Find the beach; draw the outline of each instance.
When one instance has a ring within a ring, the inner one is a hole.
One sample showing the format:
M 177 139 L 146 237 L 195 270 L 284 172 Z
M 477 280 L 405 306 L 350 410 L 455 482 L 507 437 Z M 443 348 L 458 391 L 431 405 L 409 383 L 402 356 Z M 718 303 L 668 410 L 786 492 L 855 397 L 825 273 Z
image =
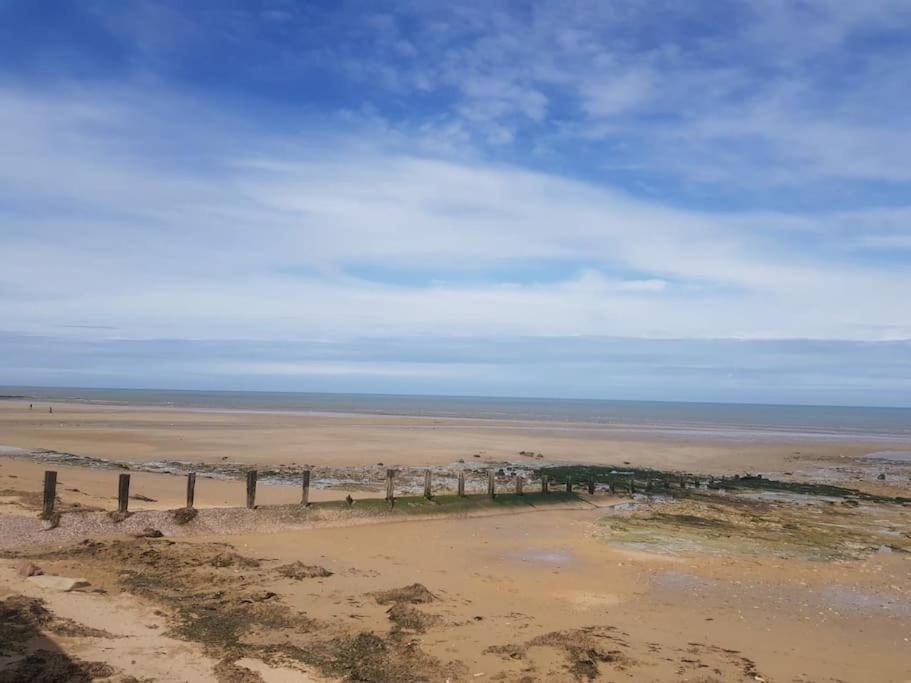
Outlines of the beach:
M 596 422 L 217 409 L 54 401 L 53 407 L 15 399 L 0 401 L 0 594 L 9 621 L 20 613 L 8 607 L 38 600 L 52 616 L 36 627 L 69 662 L 106 665 L 111 679 L 249 681 L 416 680 L 583 681 L 590 680 L 719 681 L 911 681 L 911 508 L 908 503 L 911 465 L 899 456 L 910 448 L 900 438 L 773 435 L 765 439 L 730 431 L 706 436 L 706 429 L 646 431 Z M 540 497 L 540 471 L 561 482 L 570 465 L 601 478 L 593 496 L 580 478 L 572 493 Z M 43 471 L 58 471 L 58 507 L 66 510 L 55 529 L 38 518 Z M 51 575 L 84 579 L 90 587 L 68 593 L 51 590 L 16 574 L 23 560 Z M 198 471 L 194 519 L 180 524 L 171 511 L 184 507 L 187 471 Z M 130 517 L 116 522 L 118 472 L 131 473 Z M 637 493 L 610 492 L 611 471 L 640 471 Z M 383 501 L 385 470 L 397 469 L 400 503 L 388 511 Z M 255 510 L 244 509 L 244 470 L 261 471 Z M 314 473 L 310 508 L 301 509 L 299 475 L 305 467 Z M 451 495 L 458 471 L 466 475 L 472 505 L 467 508 Z M 499 498 L 485 502 L 486 471 L 495 469 Z M 434 472 L 433 501 L 421 499 L 424 468 Z M 513 491 L 518 475 L 528 480 L 528 493 L 519 505 Z M 690 476 L 702 486 L 680 488 Z

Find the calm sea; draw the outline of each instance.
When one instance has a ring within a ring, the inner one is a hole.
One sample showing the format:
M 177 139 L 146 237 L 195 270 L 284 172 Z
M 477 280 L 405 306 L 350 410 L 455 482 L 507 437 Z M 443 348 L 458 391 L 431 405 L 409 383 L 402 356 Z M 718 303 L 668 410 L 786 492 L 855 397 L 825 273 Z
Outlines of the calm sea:
M 1 396 L 26 397 L 35 401 L 74 401 L 120 405 L 176 407 L 185 409 L 416 416 L 448 418 L 474 418 L 559 423 L 634 432 L 746 437 L 753 435 L 839 439 L 872 439 L 911 442 L 911 408 L 892 408 L 727 404 L 605 400 L 354 394 L 200 391 L 2 387 Z

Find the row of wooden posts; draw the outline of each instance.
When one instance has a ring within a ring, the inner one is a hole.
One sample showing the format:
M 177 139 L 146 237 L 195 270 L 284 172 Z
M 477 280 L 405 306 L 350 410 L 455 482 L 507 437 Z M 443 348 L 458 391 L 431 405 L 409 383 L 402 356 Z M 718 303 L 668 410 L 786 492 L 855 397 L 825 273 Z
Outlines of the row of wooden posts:
M 43 501 L 43 515 L 48 516 L 54 512 L 56 497 L 57 471 L 45 471 Z M 118 481 L 118 512 L 127 513 L 129 504 L 130 474 L 120 473 Z M 246 507 L 251 509 L 255 507 L 257 481 L 258 475 L 256 470 L 249 470 L 246 475 Z M 386 499 L 392 506 L 395 500 L 395 486 L 394 481 L 397 470 L 387 468 L 386 477 Z M 195 471 L 187 474 L 186 508 L 194 508 L 196 477 Z M 302 470 L 302 490 L 301 505 L 308 506 L 311 476 L 311 470 Z M 491 499 L 497 496 L 495 470 L 487 470 L 487 494 Z M 423 496 L 429 500 L 433 498 L 432 489 L 432 472 L 428 468 L 424 474 L 424 487 Z M 457 497 L 465 497 L 465 472 L 461 470 L 458 474 L 457 489 Z M 540 482 L 542 495 L 550 493 L 550 477 L 542 473 Z M 515 478 L 515 494 L 524 495 L 525 478 L 520 475 Z M 633 476 L 624 476 L 629 494 L 633 494 L 636 490 Z M 593 476 L 587 483 L 588 494 L 594 495 L 597 482 Z M 572 479 L 565 479 L 565 492 L 572 493 L 574 483 Z M 611 493 L 616 493 L 615 479 L 609 479 L 608 486 Z M 648 481 L 645 487 L 646 492 L 654 489 L 653 481 Z M 685 487 L 688 483 L 686 479 L 679 479 L 680 487 Z M 663 480 L 664 489 L 670 487 L 669 479 Z M 699 487 L 699 480 L 695 479 L 691 482 L 694 487 Z

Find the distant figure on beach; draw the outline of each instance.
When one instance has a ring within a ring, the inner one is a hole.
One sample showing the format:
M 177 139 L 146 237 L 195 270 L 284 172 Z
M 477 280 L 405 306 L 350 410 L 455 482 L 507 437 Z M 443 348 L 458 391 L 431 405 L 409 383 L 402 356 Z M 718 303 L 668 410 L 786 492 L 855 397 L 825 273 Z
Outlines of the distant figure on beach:
M 33 408 L 33 404 L 30 403 L 29 406 L 29 410 L 32 410 Z
M 52 414 L 53 414 L 53 407 L 49 407 L 49 413 Z

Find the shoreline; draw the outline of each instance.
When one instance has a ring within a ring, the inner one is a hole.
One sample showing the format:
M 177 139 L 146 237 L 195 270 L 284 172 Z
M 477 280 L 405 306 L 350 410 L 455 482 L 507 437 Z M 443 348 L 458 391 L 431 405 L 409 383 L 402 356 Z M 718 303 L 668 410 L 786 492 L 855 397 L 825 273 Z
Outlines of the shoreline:
M 77 400 L 60 400 L 53 403 L 59 409 L 54 413 L 43 413 L 59 420 L 65 413 L 60 413 L 59 406 L 75 408 L 69 415 L 86 414 L 94 409 L 123 414 L 160 414 L 164 416 L 219 416 L 261 418 L 297 418 L 340 422 L 351 429 L 357 426 L 357 420 L 366 422 L 365 427 L 395 423 L 401 430 L 436 430 L 443 426 L 448 430 L 507 431 L 546 435 L 551 433 L 595 437 L 604 439 L 621 438 L 636 441 L 735 444 L 829 444 L 900 450 L 911 447 L 911 433 L 896 434 L 799 430 L 768 426 L 690 426 L 675 424 L 614 423 L 544 419 L 516 419 L 492 417 L 440 416 L 390 413 L 346 412 L 327 410 L 285 410 L 190 407 L 98 402 Z M 33 415 L 41 415 L 41 410 L 28 410 L 29 401 L 20 399 L 1 399 L 0 410 L 11 405 Z

